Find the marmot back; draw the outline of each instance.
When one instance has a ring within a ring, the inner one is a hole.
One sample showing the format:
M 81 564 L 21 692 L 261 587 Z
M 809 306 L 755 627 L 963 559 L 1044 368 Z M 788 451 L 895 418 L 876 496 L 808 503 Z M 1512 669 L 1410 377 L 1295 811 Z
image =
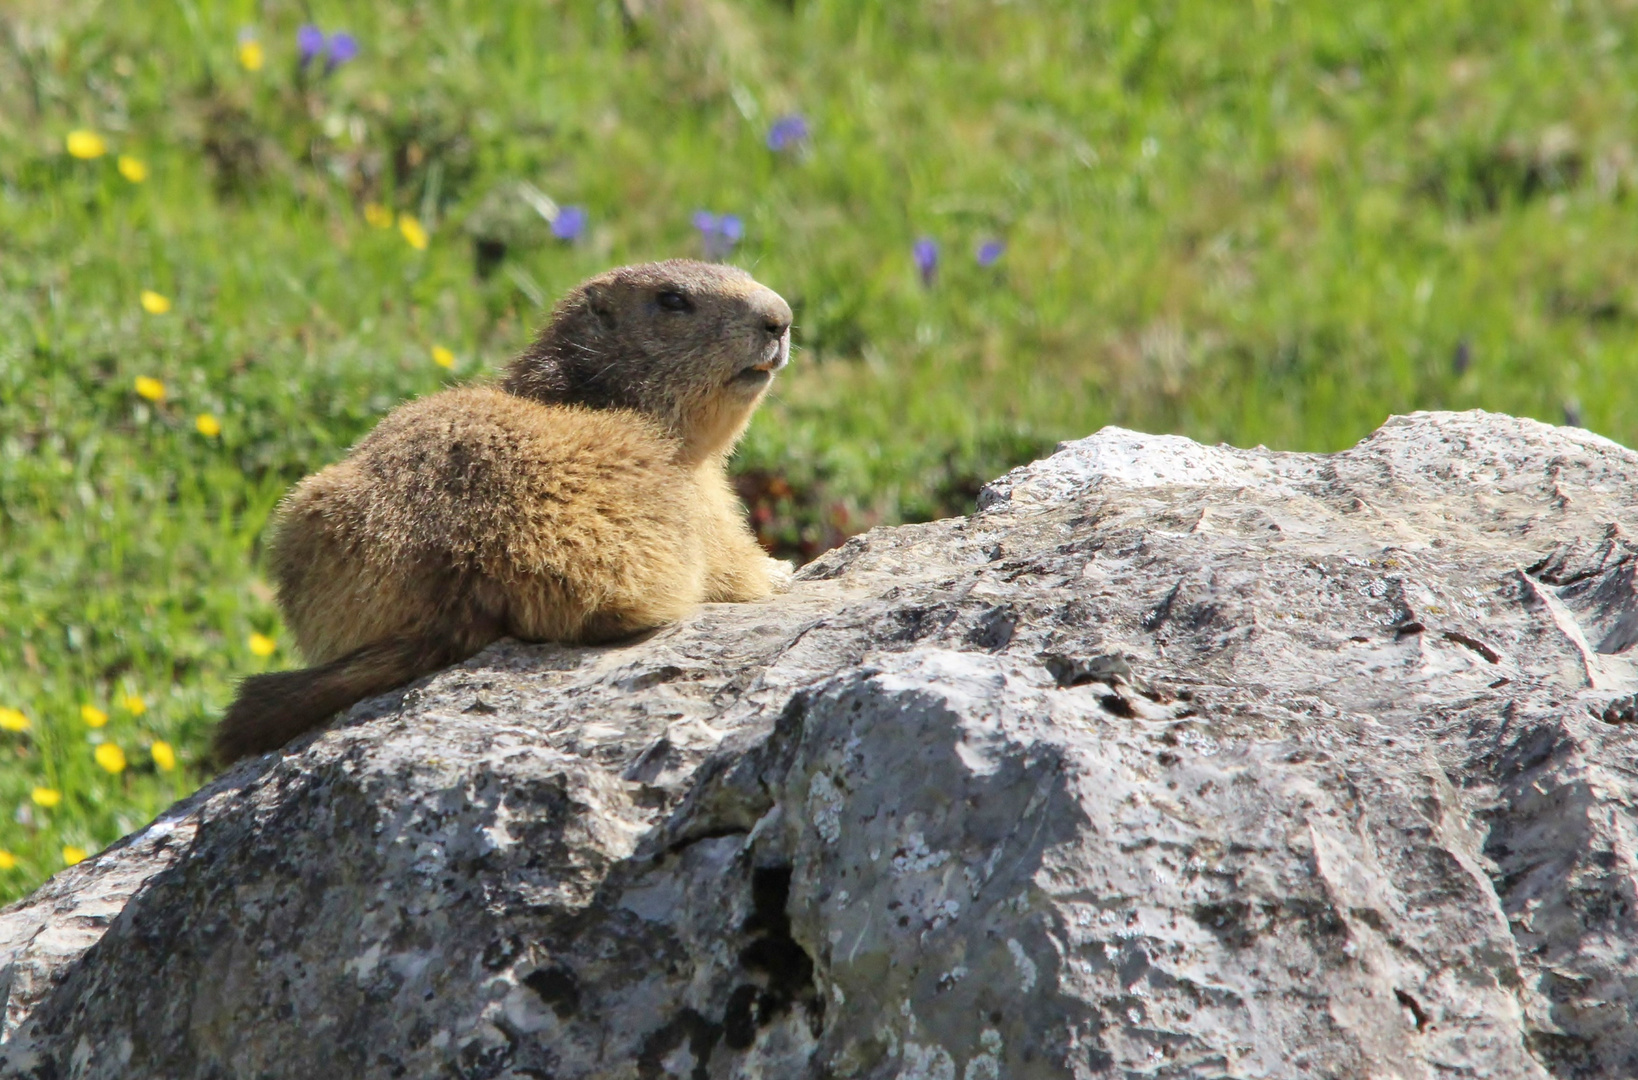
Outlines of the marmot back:
M 389 415 L 340 462 L 302 481 L 279 506 L 271 554 L 279 604 L 310 668 L 247 678 L 217 731 L 216 752 L 221 762 L 278 746 L 351 704 L 471 655 L 501 636 L 568 643 L 609 641 L 681 618 L 701 602 L 762 599 L 790 572 L 758 547 L 726 478 L 725 459 L 788 353 L 790 310 L 779 296 L 736 269 L 682 260 L 621 268 L 591 279 L 565 297 L 534 344 L 509 367 L 499 386 L 449 390 L 402 406 Z

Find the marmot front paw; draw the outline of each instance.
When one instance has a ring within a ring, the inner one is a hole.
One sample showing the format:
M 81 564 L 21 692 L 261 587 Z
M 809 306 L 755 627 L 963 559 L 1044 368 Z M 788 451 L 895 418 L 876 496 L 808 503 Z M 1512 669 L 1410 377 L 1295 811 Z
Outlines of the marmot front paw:
M 769 557 L 768 562 L 768 577 L 771 588 L 777 593 L 786 591 L 791 587 L 796 569 L 795 564 L 788 560 L 777 559 Z
M 304 480 L 284 499 L 272 547 L 280 608 L 311 668 L 247 679 L 217 732 L 219 761 L 275 748 L 355 702 L 470 656 L 503 634 L 539 642 L 604 643 L 684 617 L 701 602 L 757 600 L 788 587 L 793 567 L 776 561 L 759 577 L 758 560 L 764 559 L 724 472 L 725 459 L 789 355 L 791 307 L 743 270 L 719 264 L 675 260 L 610 270 L 566 294 L 533 344 L 511 363 L 499 385 L 449 389 L 397 408 L 339 462 Z

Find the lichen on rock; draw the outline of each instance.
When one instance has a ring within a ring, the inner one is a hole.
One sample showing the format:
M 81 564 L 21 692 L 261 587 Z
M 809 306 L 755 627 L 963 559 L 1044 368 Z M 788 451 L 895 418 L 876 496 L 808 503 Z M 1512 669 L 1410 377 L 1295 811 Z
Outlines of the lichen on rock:
M 1586 432 L 1480 413 L 1397 417 L 1352 450 L 1327 456 L 1240 450 L 1110 428 L 992 483 L 974 517 L 872 531 L 804 568 L 791 592 L 766 604 L 712 606 L 682 624 L 612 649 L 502 644 L 402 692 L 362 704 L 328 730 L 234 770 L 130 837 L 0 914 L 0 1074 L 30 1077 L 380 1076 L 721 1078 L 1394 1076 L 1603 1077 L 1638 1073 L 1635 940 L 1638 581 L 1638 455 Z

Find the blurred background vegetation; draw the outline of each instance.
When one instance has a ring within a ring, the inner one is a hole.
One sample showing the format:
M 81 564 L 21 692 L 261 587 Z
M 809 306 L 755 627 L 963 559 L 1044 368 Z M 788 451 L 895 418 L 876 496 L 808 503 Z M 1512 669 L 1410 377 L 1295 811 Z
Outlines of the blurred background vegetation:
M 798 352 L 734 461 L 759 530 L 772 548 L 803 558 L 866 526 L 965 512 L 984 479 L 1109 422 L 1246 445 L 1329 451 L 1361 439 L 1393 411 L 1482 407 L 1584 425 L 1629 443 L 1636 433 L 1638 22 L 1632 3 L 1334 2 L 1311 0 L 411 0 L 369 5 L 277 0 L 9 0 L 0 11 L 0 897 L 19 895 L 55 869 L 118 838 L 197 785 L 203 740 L 239 675 L 293 663 L 258 561 L 266 518 L 287 485 L 332 460 L 403 399 L 488 375 L 524 344 L 555 296 L 582 277 L 618 262 L 713 252 L 746 267 L 793 302 Z

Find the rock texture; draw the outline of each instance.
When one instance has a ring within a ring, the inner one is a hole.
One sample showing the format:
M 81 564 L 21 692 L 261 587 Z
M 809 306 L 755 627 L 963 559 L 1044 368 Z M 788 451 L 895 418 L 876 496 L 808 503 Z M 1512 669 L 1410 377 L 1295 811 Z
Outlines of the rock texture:
M 767 604 L 711 607 L 690 622 L 617 649 L 501 645 L 402 694 L 365 704 L 328 732 L 231 772 L 142 831 L 0 914 L 3 1075 L 37 1077 L 879 1078 L 989 1080 L 1007 1077 L 1608 1077 L 1637 1075 L 1638 703 L 1637 454 L 1583 431 L 1471 412 L 1398 417 L 1351 451 L 1325 456 L 1229 449 L 1110 428 L 995 482 L 974 517 L 872 532 L 805 567 L 791 593 Z

